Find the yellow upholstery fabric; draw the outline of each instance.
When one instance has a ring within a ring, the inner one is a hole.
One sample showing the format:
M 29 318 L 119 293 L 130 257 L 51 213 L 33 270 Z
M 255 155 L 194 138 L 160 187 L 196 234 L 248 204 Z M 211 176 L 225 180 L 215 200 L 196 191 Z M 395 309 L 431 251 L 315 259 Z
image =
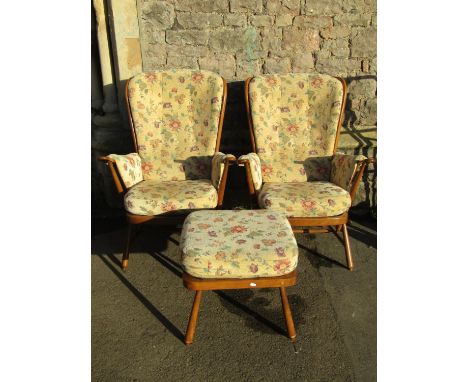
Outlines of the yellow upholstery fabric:
M 299 182 L 314 178 L 308 163 L 308 158 L 329 156 L 333 153 L 343 96 L 343 86 L 339 79 L 326 75 L 320 74 L 300 73 L 302 74 L 285 74 L 257 76 L 252 79 L 249 86 L 249 95 L 252 119 L 258 154 L 261 161 L 263 182 Z
M 285 213 L 289 217 L 316 217 L 335 216 L 347 211 L 351 205 L 351 198 L 349 193 L 345 190 L 332 183 L 323 181 L 318 181 L 314 182 L 298 182 L 280 183 L 272 182 L 264 183 L 262 188 L 258 196 L 258 202 L 260 207 L 265 209 L 281 211 Z
M 182 230 L 180 246 L 183 267 L 186 272 L 196 277 L 205 278 L 249 278 L 278 276 L 292 272 L 296 268 L 298 260 L 298 247 L 290 225 L 284 215 L 276 212 L 261 210 L 254 211 L 248 210 L 236 211 L 198 211 L 190 214 L 186 219 Z
M 367 158 L 362 155 L 349 155 L 338 153 L 334 155 L 332 162 L 331 177 L 331 182 L 343 188 L 348 191 L 350 191 L 351 182 L 354 176 L 357 166 L 358 161 L 366 160 Z
M 142 171 L 144 180 L 157 180 L 161 181 L 195 179 L 211 179 L 211 159 L 215 152 L 223 95 L 223 78 L 212 72 L 200 70 L 178 70 L 159 71 L 139 74 L 131 79 L 128 84 L 129 101 L 138 144 L 138 151 L 142 161 Z
M 141 159 L 137 153 L 129 153 L 131 154 L 124 155 L 110 154 L 108 157 L 115 160 L 116 164 L 119 174 L 123 181 L 126 187 L 129 188 L 143 180 L 141 165 Z
M 211 178 L 213 186 L 218 190 L 225 168 L 224 161 L 228 158 L 236 159 L 234 155 L 230 154 L 226 154 L 219 152 L 217 152 L 213 157 L 211 163 Z
M 243 155 L 239 157 L 239 160 L 248 160 L 249 162 L 252 178 L 255 190 L 259 190 L 261 187 L 263 182 L 262 177 L 261 166 L 261 162 L 259 156 L 255 153 L 248 153 L 250 154 Z
M 124 198 L 125 207 L 128 212 L 138 215 L 157 215 L 169 212 L 207 208 L 215 208 L 217 205 L 217 192 L 209 179 L 203 179 L 201 180 L 171 181 L 165 181 L 145 180 L 134 186 L 127 192 Z

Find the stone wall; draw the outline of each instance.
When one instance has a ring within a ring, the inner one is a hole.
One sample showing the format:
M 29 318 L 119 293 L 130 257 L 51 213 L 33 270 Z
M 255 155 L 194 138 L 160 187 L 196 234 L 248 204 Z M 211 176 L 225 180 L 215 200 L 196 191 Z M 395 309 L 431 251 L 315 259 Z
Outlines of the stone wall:
M 167 68 L 196 68 L 209 70 L 219 73 L 229 82 L 228 106 L 223 133 L 222 149 L 237 154 L 248 152 L 250 147 L 243 103 L 243 82 L 247 77 L 257 74 L 299 72 L 319 72 L 346 78 L 349 92 L 344 128 L 340 140 L 340 151 L 376 155 L 376 0 L 344 0 L 340 1 L 324 0 L 213 0 L 209 1 L 193 0 L 137 0 L 138 7 L 143 70 L 148 71 Z M 356 202 L 365 201 L 367 206 L 375 204 L 375 170 L 372 166 L 367 173 Z

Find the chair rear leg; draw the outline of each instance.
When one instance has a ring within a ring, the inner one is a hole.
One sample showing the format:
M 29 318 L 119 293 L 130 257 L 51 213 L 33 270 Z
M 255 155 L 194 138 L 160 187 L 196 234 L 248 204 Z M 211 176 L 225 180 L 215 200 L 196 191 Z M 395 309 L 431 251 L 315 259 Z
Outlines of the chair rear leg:
M 352 271 L 354 266 L 352 257 L 347 228 L 346 224 L 343 224 L 342 226 L 344 242 L 345 251 L 347 262 L 348 268 L 351 272 Z
M 129 221 L 127 229 L 127 238 L 125 248 L 125 250 L 123 254 L 121 266 L 122 269 L 125 270 L 128 268 L 129 255 L 131 239 L 132 239 L 133 225 Z

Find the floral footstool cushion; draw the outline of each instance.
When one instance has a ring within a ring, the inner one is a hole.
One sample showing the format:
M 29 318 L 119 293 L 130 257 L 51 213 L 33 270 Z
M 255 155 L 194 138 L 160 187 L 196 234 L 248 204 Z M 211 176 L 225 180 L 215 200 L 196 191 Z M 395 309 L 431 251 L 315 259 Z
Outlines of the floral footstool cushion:
M 245 278 L 276 277 L 290 273 L 296 268 L 298 261 L 298 247 L 291 227 L 286 217 L 280 212 L 264 210 L 227 210 L 225 211 L 199 211 L 191 213 L 186 219 L 183 227 L 180 246 L 184 271 L 193 276 L 200 278 Z

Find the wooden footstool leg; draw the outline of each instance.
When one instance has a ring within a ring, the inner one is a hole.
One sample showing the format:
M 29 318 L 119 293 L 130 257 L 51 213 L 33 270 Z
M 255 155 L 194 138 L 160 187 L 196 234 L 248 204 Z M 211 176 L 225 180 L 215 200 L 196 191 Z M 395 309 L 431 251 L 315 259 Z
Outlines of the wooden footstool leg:
M 292 316 L 287 296 L 285 287 L 280 287 L 281 300 L 282 300 L 283 311 L 286 323 L 289 338 L 294 342 L 296 338 L 296 333 Z
M 196 325 L 198 316 L 202 293 L 202 291 L 196 291 L 195 295 L 192 309 L 189 321 L 185 338 L 185 344 L 188 345 L 192 344 L 195 332 Z

